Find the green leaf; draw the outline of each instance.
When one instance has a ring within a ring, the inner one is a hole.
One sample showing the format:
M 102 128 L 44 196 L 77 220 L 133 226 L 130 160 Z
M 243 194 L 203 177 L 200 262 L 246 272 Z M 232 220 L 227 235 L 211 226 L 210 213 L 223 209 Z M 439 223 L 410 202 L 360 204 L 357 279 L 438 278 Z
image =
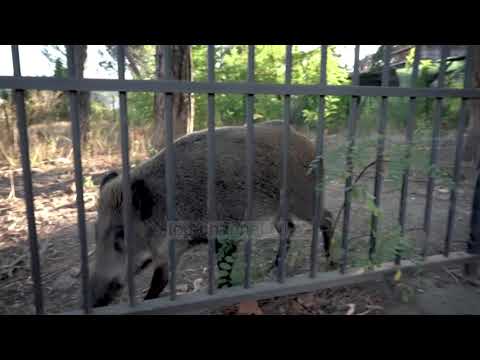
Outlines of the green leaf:
M 217 282 L 219 286 L 220 286 L 227 283 L 228 281 L 228 280 L 224 278 L 219 278 Z
M 379 208 L 375 205 L 374 201 L 370 198 L 368 198 L 366 202 L 367 209 L 371 212 L 372 212 L 374 216 L 378 217 L 379 216 L 381 212 Z
M 222 263 L 218 266 L 222 269 L 225 270 L 231 270 L 232 268 L 232 266 L 230 264 L 226 263 Z
M 352 188 L 352 195 L 353 199 L 358 200 L 364 200 L 366 195 L 365 194 L 366 191 L 365 190 L 361 185 L 354 185 Z
M 229 272 L 223 270 L 219 270 L 218 272 L 218 276 L 221 278 L 222 277 L 228 276 L 229 274 Z

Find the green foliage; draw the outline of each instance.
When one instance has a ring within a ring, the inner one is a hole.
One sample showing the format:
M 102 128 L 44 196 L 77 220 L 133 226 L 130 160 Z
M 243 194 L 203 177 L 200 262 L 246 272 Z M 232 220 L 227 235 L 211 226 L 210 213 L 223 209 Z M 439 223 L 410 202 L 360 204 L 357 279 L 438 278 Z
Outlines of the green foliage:
M 9 90 L 5 89 L 1 89 L 0 92 L 0 99 L 4 100 L 5 101 L 10 101 L 10 94 L 11 92 Z
M 90 106 L 90 121 L 93 122 L 110 121 L 115 124 L 117 117 L 116 111 L 113 108 L 116 98 L 113 93 L 92 93 L 91 97 Z
M 68 117 L 68 99 L 63 92 L 42 92 L 33 90 L 26 92 L 26 101 L 27 111 L 32 115 L 29 119 L 29 124 L 40 123 L 46 121 L 65 121 Z M 63 46 L 48 46 L 43 49 L 42 53 L 54 66 L 53 77 L 67 78 L 67 69 L 64 63 L 66 61 Z
M 381 265 L 386 262 L 393 262 L 398 255 L 403 260 L 408 260 L 421 265 L 423 259 L 419 254 L 419 248 L 414 239 L 401 234 L 399 226 L 376 233 L 376 247 L 371 259 L 368 254 L 369 238 L 369 234 L 360 237 L 365 240 L 361 241 L 349 241 L 349 259 L 353 268 L 365 268 L 371 270 Z M 341 239 L 342 235 L 338 231 L 332 239 L 331 248 L 332 260 L 336 263 L 341 263 L 343 252 L 341 245 Z
M 400 143 L 390 143 L 387 135 L 384 156 L 384 182 L 388 182 L 391 189 L 397 191 L 401 189 L 403 175 L 408 167 L 411 176 L 425 178 L 432 175 L 436 180 L 436 185 L 450 188 L 453 184 L 453 177 L 449 168 L 438 166 L 431 166 L 432 129 L 430 124 L 421 123 L 415 130 L 411 146 L 405 145 L 403 135 Z M 359 174 L 370 167 L 370 176 L 374 174 L 374 170 L 378 136 L 372 136 L 365 138 L 356 138 L 356 142 L 351 148 L 351 156 L 354 182 L 351 188 L 352 201 L 361 206 L 369 213 L 382 219 L 384 214 L 381 208 L 376 207 L 371 183 L 358 179 Z M 371 260 L 368 256 L 368 245 L 364 243 L 363 248 L 358 251 L 350 251 L 350 258 L 355 266 L 363 266 L 372 267 L 387 261 L 393 261 L 395 255 L 399 255 L 404 259 L 415 261 L 419 259 L 417 250 L 413 240 L 401 234 L 399 228 L 393 228 L 381 229 L 377 236 L 377 246 L 375 254 Z M 328 149 L 323 156 L 326 183 L 333 182 L 343 185 L 349 173 L 346 169 L 346 156 L 349 144 L 340 142 L 340 145 Z M 341 260 L 341 228 L 336 226 L 332 244 L 332 255 L 334 260 Z M 310 164 L 310 172 L 318 166 L 321 159 L 317 158 Z M 350 242 L 351 249 L 358 246 L 358 242 Z M 316 186 L 321 189 L 321 183 Z
M 60 57 L 57 57 L 55 61 L 54 77 L 66 78 L 67 76 L 67 69 L 64 65 Z
M 234 82 L 247 80 L 247 61 L 248 51 L 247 46 L 238 45 L 218 46 L 215 53 L 215 79 L 219 81 Z M 275 83 L 280 84 L 285 82 L 285 47 L 276 45 L 261 45 L 255 47 L 255 81 L 263 83 Z M 320 73 L 320 49 L 304 52 L 300 51 L 295 45 L 293 52 L 292 83 L 297 84 L 314 84 L 319 83 Z M 216 104 L 216 123 L 220 126 L 244 124 L 245 120 L 245 96 L 226 94 L 217 94 L 215 98 Z M 315 127 L 318 116 L 319 96 L 292 96 L 292 122 L 298 126 Z M 274 95 L 258 95 L 255 99 L 255 121 L 281 119 L 283 110 L 283 97 Z M 337 97 L 327 97 L 325 111 L 327 128 L 338 127 L 337 123 L 345 118 L 347 102 Z M 193 77 L 194 81 L 207 81 L 207 46 L 192 45 Z M 329 84 L 336 85 L 346 83 L 348 74 L 346 70 L 340 67 L 338 59 L 333 48 L 329 48 L 327 64 L 327 79 Z M 205 128 L 207 123 L 207 95 L 195 95 L 195 129 Z
M 225 232 L 217 234 L 217 240 L 220 245 L 216 255 L 219 269 L 218 274 L 218 286 L 226 285 L 229 281 L 233 285 L 238 285 L 242 283 L 244 276 L 244 271 L 243 266 L 239 266 L 241 261 L 239 261 L 238 255 L 234 250 L 243 238 L 243 237 L 239 229 L 233 226 L 229 226 Z
M 217 273 L 218 277 L 218 284 L 220 287 L 228 283 L 233 286 L 243 285 L 245 277 L 245 261 L 242 251 L 237 250 L 242 249 L 247 233 L 245 227 L 229 225 L 225 231 L 217 234 L 217 240 L 220 245 L 216 255 L 219 269 Z M 251 279 L 254 281 L 263 275 L 258 264 L 252 261 L 251 266 Z M 237 249 L 234 253 L 235 248 Z
M 136 126 L 147 125 L 152 123 L 154 118 L 154 94 L 150 92 L 130 92 L 128 95 L 128 118 L 130 123 Z
M 376 249 L 371 259 L 363 251 L 364 256 L 359 256 L 355 257 L 353 266 L 358 267 L 365 267 L 372 268 L 380 265 L 383 263 L 393 261 L 397 255 L 403 259 L 407 259 L 414 262 L 421 262 L 421 257 L 418 253 L 417 247 L 413 239 L 407 237 L 401 234 L 400 228 L 398 227 L 385 231 L 376 233 Z
M 388 99 L 387 120 L 390 128 L 397 130 L 404 129 L 408 118 L 409 110 L 409 98 L 393 97 Z M 360 132 L 369 133 L 377 127 L 378 115 L 379 100 L 375 98 L 363 98 L 360 110 L 361 125 Z M 429 59 L 422 59 L 419 64 L 419 68 L 417 80 L 415 86 L 420 87 L 435 87 L 440 65 L 439 61 L 433 61 Z M 431 98 L 417 98 L 416 103 L 415 122 L 417 128 L 430 128 L 432 125 L 432 121 L 434 113 L 435 99 Z M 442 129 L 451 129 L 456 128 L 458 121 L 458 116 L 461 103 L 461 100 L 457 98 L 444 98 L 442 104 Z M 445 87 L 454 88 L 461 88 L 463 84 L 464 61 L 455 61 L 453 62 L 447 62 L 447 67 L 445 81 Z M 400 87 L 410 87 L 414 55 L 416 50 L 412 48 L 406 58 L 406 64 L 404 68 L 396 70 L 397 75 L 400 83 Z M 373 62 L 380 66 L 382 65 L 381 56 L 382 50 L 380 47 Z M 372 70 L 376 70 L 375 66 Z

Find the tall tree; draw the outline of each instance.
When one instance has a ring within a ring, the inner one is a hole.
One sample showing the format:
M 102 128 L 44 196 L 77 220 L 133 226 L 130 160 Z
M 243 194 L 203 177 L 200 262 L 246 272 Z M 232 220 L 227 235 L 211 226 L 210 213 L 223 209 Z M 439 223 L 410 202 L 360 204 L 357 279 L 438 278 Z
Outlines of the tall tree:
M 125 48 L 125 52 L 126 64 L 134 79 L 144 79 L 151 78 L 154 74 L 154 68 L 153 57 L 155 49 L 155 46 L 149 45 L 127 45 Z M 114 61 L 108 60 L 104 60 L 99 64 L 106 69 L 116 69 L 117 50 L 119 46 L 115 45 L 107 45 L 106 48 L 107 52 Z M 101 54 L 103 57 L 103 52 Z
M 193 131 L 193 102 L 190 93 L 175 93 L 173 96 L 173 117 L 174 139 L 178 138 Z M 190 45 L 172 45 L 172 79 L 179 80 L 191 81 L 192 73 L 192 68 L 191 49 Z M 162 149 L 165 145 L 165 121 L 164 117 L 165 111 L 165 98 L 164 94 L 155 93 L 154 107 L 155 121 L 154 132 L 152 138 L 152 145 L 158 150 Z M 157 79 L 165 79 L 164 47 L 157 44 L 155 57 L 156 63 L 156 75 Z
M 79 92 L 79 113 L 81 136 L 82 142 L 86 142 L 87 140 L 89 128 L 90 102 L 90 92 Z M 79 74 L 80 78 L 84 78 L 84 70 L 87 57 L 87 45 L 78 45 L 76 54 L 77 60 L 75 63 L 76 69 L 76 73 Z
M 469 124 L 467 132 L 464 155 L 464 161 L 473 161 L 476 168 L 480 159 L 480 144 L 479 146 L 480 138 L 480 99 L 470 99 Z M 475 44 L 473 54 L 473 87 L 480 88 L 480 46 Z
M 79 92 L 79 114 L 81 134 L 81 138 L 82 142 L 86 142 L 88 136 L 89 126 L 90 104 L 90 92 Z M 47 59 L 55 65 L 55 69 L 54 76 L 66 76 L 64 68 L 62 71 L 62 62 L 58 55 L 59 53 L 66 63 L 66 51 L 64 46 L 55 45 L 51 45 L 44 48 L 42 52 Z M 76 58 L 75 64 L 76 68 L 76 72 L 82 79 L 84 76 L 84 70 L 87 57 L 87 51 L 88 45 L 77 45 L 77 49 L 75 54 Z M 53 55 L 51 51 L 54 51 Z M 54 55 L 56 52 L 57 56 Z
M 3 119 L 0 132 L 3 132 L 2 140 L 5 144 L 7 148 L 13 146 L 16 136 L 15 128 L 12 122 L 12 117 L 14 105 L 10 90 L 0 90 L 0 115 Z

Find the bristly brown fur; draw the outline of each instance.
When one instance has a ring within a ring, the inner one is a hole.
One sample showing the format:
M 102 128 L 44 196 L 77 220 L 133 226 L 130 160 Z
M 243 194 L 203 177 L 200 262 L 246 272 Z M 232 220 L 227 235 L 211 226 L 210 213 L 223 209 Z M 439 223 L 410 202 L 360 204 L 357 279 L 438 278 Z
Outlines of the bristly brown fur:
M 100 192 L 100 198 L 98 207 L 99 211 L 105 211 L 109 210 L 117 212 L 117 211 L 121 211 L 122 201 L 123 196 L 122 195 L 121 181 L 121 177 L 116 177 L 118 178 L 112 180 L 103 187 Z
M 149 298 L 158 296 L 168 281 L 168 252 L 166 194 L 166 149 L 131 170 L 130 177 L 132 188 L 132 204 L 136 210 L 131 218 L 131 228 L 135 251 L 139 254 L 146 251 L 151 255 L 157 276 L 153 278 Z M 207 212 L 208 154 L 207 130 L 188 134 L 174 142 L 175 164 L 174 188 L 175 192 L 175 219 L 188 227 L 186 241 L 176 241 L 175 249 L 177 260 L 190 247 L 208 238 L 205 226 L 197 227 L 198 222 L 206 222 L 209 216 Z M 243 126 L 217 128 L 215 132 L 216 153 L 215 158 L 215 221 L 232 224 L 244 221 L 247 207 L 247 140 L 247 128 Z M 272 220 L 278 233 L 283 226 L 279 218 L 280 193 L 282 186 L 283 127 L 279 121 L 255 125 L 254 134 L 253 195 L 252 221 Z M 119 259 L 125 258 L 125 252 L 113 256 L 118 238 L 123 235 L 122 198 L 122 184 L 121 175 L 106 179 L 100 193 L 99 216 L 97 220 L 97 247 L 96 270 L 93 277 L 95 300 L 104 299 L 110 288 L 118 288 L 120 275 L 123 268 Z M 315 158 L 315 146 L 308 138 L 290 128 L 288 155 L 287 205 L 290 218 L 288 222 L 287 251 L 290 237 L 295 229 L 293 216 L 312 223 L 314 212 L 314 194 L 315 178 L 309 171 L 312 162 Z M 325 238 L 325 252 L 327 256 L 330 240 L 331 214 L 325 209 L 319 226 Z M 323 165 L 320 161 L 319 168 L 323 172 Z

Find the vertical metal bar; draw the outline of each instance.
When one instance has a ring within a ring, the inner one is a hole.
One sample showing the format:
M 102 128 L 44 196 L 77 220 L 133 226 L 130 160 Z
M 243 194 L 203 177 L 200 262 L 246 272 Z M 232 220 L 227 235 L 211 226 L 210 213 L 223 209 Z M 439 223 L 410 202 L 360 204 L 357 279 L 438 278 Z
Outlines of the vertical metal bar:
M 81 152 L 81 136 L 79 112 L 79 107 L 78 90 L 69 91 L 70 115 L 72 130 L 74 164 L 77 210 L 78 225 L 81 253 L 82 294 L 83 296 L 83 308 L 86 314 L 90 313 L 91 308 L 89 292 L 89 278 L 88 255 L 88 246 L 86 236 L 85 213 L 83 193 L 83 182 Z M 78 60 L 78 56 L 75 45 L 66 45 L 67 50 L 68 72 L 70 78 L 79 79 L 81 75 L 77 73 L 76 63 Z
M 346 163 L 347 177 L 345 183 L 345 193 L 342 237 L 342 250 L 341 273 L 345 272 L 348 259 L 348 242 L 350 219 L 353 176 L 353 151 L 355 144 L 356 125 L 358 120 L 359 107 L 361 98 L 358 96 L 353 96 L 350 108 L 350 113 L 348 121 L 348 139 L 347 137 L 348 144 L 346 156 Z M 359 57 L 360 45 L 355 45 L 354 68 L 352 79 L 352 85 L 359 85 Z
M 208 149 L 208 185 L 207 189 L 208 195 L 207 214 L 209 223 L 208 244 L 208 290 L 209 294 L 213 294 L 215 290 L 215 259 L 216 257 L 215 246 L 216 236 L 210 232 L 210 222 L 215 221 L 217 217 L 216 210 L 216 193 L 215 189 L 216 179 L 215 167 L 216 161 L 215 122 L 215 94 L 209 92 L 208 97 L 208 131 L 207 135 Z M 214 71 L 215 61 L 215 45 L 208 45 L 207 61 L 208 67 L 208 82 L 215 82 L 215 75 Z
M 402 178 L 401 197 L 400 201 L 399 220 L 401 235 L 405 235 L 405 229 L 407 205 L 408 193 L 408 185 L 410 169 L 409 161 L 410 161 L 413 136 L 413 132 L 415 127 L 416 97 L 410 97 L 409 106 L 409 110 L 406 129 L 406 136 L 405 134 L 407 148 L 405 156 L 406 160 L 406 166 L 403 173 Z M 419 64 L 421 56 L 421 46 L 418 44 L 415 48 L 415 53 L 411 78 L 410 85 L 411 88 L 417 87 L 416 86 L 418 75 Z M 401 259 L 400 254 L 397 254 L 395 258 L 395 263 L 399 266 Z
M 247 240 L 245 246 L 245 270 L 244 287 L 248 289 L 251 285 L 251 262 L 252 242 L 251 223 L 253 215 L 252 213 L 253 205 L 253 176 L 255 161 L 255 141 L 253 117 L 254 113 L 254 103 L 255 101 L 254 94 L 248 94 L 246 97 L 246 123 L 247 127 L 246 158 L 246 173 L 247 203 L 246 217 L 247 225 Z M 248 56 L 247 79 L 248 83 L 253 83 L 255 79 L 254 59 L 255 59 L 255 45 L 248 45 Z
M 166 130 L 165 134 L 166 150 L 166 180 L 167 202 L 167 222 L 174 222 L 176 218 L 175 197 L 176 199 L 175 172 L 175 151 L 173 142 L 174 137 L 173 122 L 173 93 L 165 93 L 165 120 Z M 174 232 L 169 234 L 168 244 L 169 254 L 169 274 L 170 296 L 171 300 L 176 300 L 176 246 Z M 164 53 L 164 66 L 166 79 L 172 79 L 172 50 L 171 45 L 163 45 Z
M 377 208 L 381 208 L 381 194 L 383 185 L 384 169 L 384 158 L 385 138 L 387 118 L 387 113 L 388 97 L 382 96 L 380 105 L 379 114 L 378 139 L 377 146 L 376 169 L 374 193 L 374 203 Z M 382 79 L 382 86 L 389 86 L 390 63 L 391 46 L 387 45 L 384 48 Z M 375 251 L 377 236 L 379 218 L 376 214 L 372 214 L 371 223 L 369 254 L 370 261 L 371 260 Z
M 324 139 L 325 117 L 325 96 L 321 95 L 319 98 L 319 118 L 317 124 L 316 155 L 316 159 L 319 160 L 315 169 L 315 184 L 313 198 L 314 196 L 313 223 L 313 231 L 310 255 L 310 277 L 314 278 L 316 276 L 317 268 L 318 236 L 320 223 L 323 218 L 324 208 L 324 177 L 324 164 L 323 157 Z M 322 45 L 321 48 L 320 85 L 325 86 L 327 85 L 326 73 L 328 45 Z
M 42 289 L 40 264 L 35 217 L 34 199 L 32 181 L 29 152 L 29 144 L 25 106 L 25 97 L 24 90 L 20 90 L 14 89 L 16 112 L 17 122 L 17 126 L 19 134 L 19 143 L 21 156 L 24 190 L 24 194 L 28 227 L 28 236 L 31 262 L 31 266 L 36 314 L 40 315 L 44 314 L 43 293 Z M 11 45 L 14 74 L 15 77 L 21 77 L 20 61 L 19 54 L 18 45 Z
M 280 263 L 278 269 L 278 282 L 283 283 L 285 279 L 285 264 L 288 229 L 288 163 L 289 143 L 290 121 L 291 97 L 290 95 L 284 95 L 284 110 L 283 114 L 284 118 L 284 123 L 282 143 L 282 171 L 281 175 L 282 183 L 280 197 L 280 222 L 281 226 L 280 243 Z M 285 73 L 285 84 L 291 84 L 292 68 L 292 45 L 286 45 L 286 55 L 285 60 L 286 64 Z
M 120 116 L 121 136 L 122 168 L 122 191 L 124 195 L 122 204 L 123 208 L 123 219 L 125 240 L 127 245 L 128 256 L 127 263 L 127 277 L 129 298 L 130 306 L 135 306 L 135 294 L 134 271 L 134 248 L 132 228 L 132 197 L 130 183 L 129 147 L 129 141 L 127 111 L 127 93 L 121 90 L 119 93 Z M 120 80 L 125 80 L 125 45 L 118 45 L 118 52 L 117 56 L 118 68 L 118 76 Z
M 438 155 L 439 135 L 441 120 L 443 98 L 439 97 L 436 100 L 434 114 L 432 134 L 431 156 L 429 173 L 427 187 L 425 212 L 424 215 L 424 224 L 425 240 L 423 245 L 422 254 L 425 258 L 427 254 L 431 228 L 431 213 L 433 201 L 433 193 L 435 185 L 435 173 Z M 441 61 L 437 87 L 441 89 L 444 85 L 446 66 L 446 61 L 449 50 L 448 46 L 442 46 L 441 51 Z
M 447 226 L 447 234 L 444 246 L 444 256 L 448 257 L 450 250 L 450 246 L 455 224 L 456 207 L 457 197 L 457 189 L 460 182 L 461 166 L 463 156 L 464 140 L 464 136 L 466 125 L 468 111 L 467 111 L 469 99 L 463 97 L 461 101 L 461 106 L 459 114 L 459 122 L 457 128 L 456 152 L 453 179 L 453 185 L 450 191 L 450 203 Z M 467 46 L 467 52 L 465 61 L 464 80 L 464 88 L 470 88 L 472 85 L 472 80 L 473 76 L 472 71 L 473 46 Z

